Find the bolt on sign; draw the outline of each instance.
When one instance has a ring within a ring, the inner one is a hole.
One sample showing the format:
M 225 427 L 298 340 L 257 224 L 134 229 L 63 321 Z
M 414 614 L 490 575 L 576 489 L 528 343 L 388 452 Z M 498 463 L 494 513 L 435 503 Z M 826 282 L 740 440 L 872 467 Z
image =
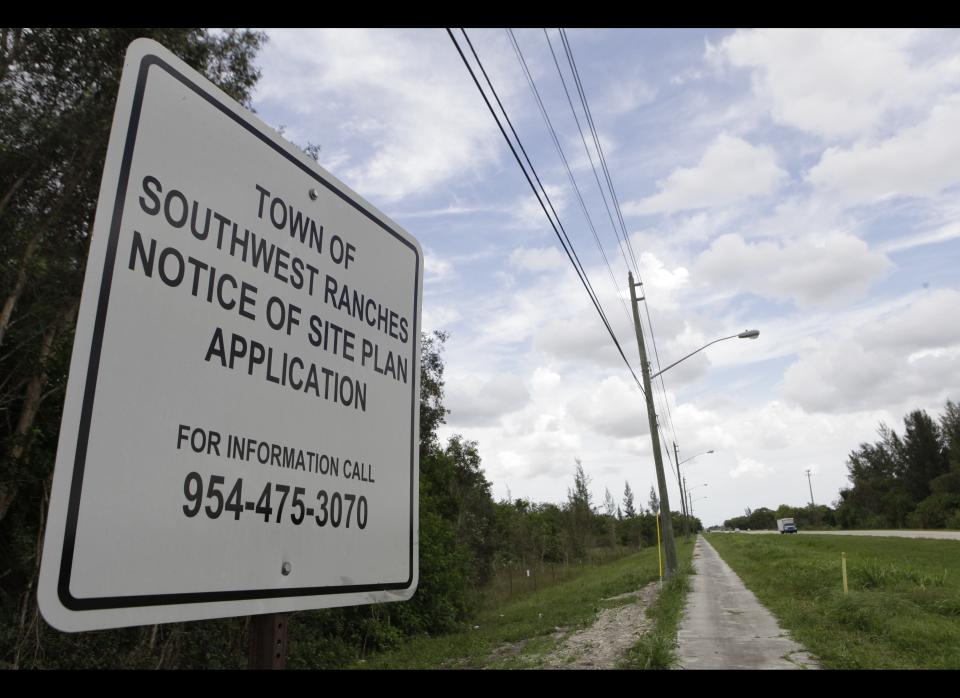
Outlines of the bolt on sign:
M 410 599 L 417 585 L 418 543 L 419 336 L 423 271 L 421 246 L 413 237 L 156 42 L 139 38 L 128 48 L 112 128 L 85 278 L 59 441 L 39 588 L 40 609 L 52 626 L 71 631 L 289 611 Z

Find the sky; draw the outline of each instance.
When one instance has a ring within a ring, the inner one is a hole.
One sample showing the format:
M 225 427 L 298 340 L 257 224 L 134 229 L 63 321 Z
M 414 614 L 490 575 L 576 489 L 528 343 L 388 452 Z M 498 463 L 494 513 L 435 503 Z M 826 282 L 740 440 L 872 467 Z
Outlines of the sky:
M 696 513 L 708 527 L 755 508 L 807 505 L 834 503 L 847 483 L 847 456 L 862 443 L 875 441 L 881 421 L 903 433 L 903 417 L 914 408 L 940 414 L 946 400 L 960 397 L 960 30 L 567 30 L 567 35 L 628 233 L 629 249 L 618 239 L 602 170 L 585 120 L 558 30 L 518 29 L 512 33 L 558 139 L 562 159 L 506 29 L 466 29 L 468 34 L 569 236 L 634 372 L 641 374 L 626 277 L 633 249 L 645 293 L 644 332 L 655 371 L 718 338 L 758 328 L 758 340 L 723 340 L 664 373 L 654 388 L 660 429 L 670 450 L 675 440 Z M 263 73 L 252 102 L 258 116 L 299 146 L 318 145 L 319 163 L 415 236 L 425 250 L 423 330 L 445 330 L 445 403 L 450 412 L 439 434 L 476 440 L 495 500 L 565 501 L 579 459 L 598 507 L 607 491 L 621 504 L 627 481 L 644 507 L 656 478 L 644 398 L 595 310 L 450 38 L 443 29 L 271 30 L 257 61 Z M 676 474 L 666 465 L 671 510 L 680 510 Z

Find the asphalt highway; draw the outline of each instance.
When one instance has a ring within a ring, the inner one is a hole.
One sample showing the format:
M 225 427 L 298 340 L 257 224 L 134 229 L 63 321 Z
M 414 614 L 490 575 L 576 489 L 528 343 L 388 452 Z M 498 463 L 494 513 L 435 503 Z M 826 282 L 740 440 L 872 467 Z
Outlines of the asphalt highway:
M 797 534 L 818 535 L 840 535 L 863 536 L 890 537 L 923 538 L 939 539 L 960 540 L 960 531 L 930 530 L 858 530 L 836 531 L 801 531 Z M 740 530 L 740 534 L 778 534 L 777 530 L 747 531 Z

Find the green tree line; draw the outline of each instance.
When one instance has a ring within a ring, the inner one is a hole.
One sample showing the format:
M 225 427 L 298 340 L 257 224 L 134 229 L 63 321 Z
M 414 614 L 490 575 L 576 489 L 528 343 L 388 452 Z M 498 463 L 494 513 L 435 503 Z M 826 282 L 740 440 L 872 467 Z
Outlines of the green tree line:
M 254 62 L 266 36 L 255 32 L 230 30 L 213 33 L 197 28 L 153 29 L 10 29 L 0 29 L 0 451 L 0 666 L 11 668 L 209 668 L 246 666 L 249 619 L 237 618 L 71 634 L 60 633 L 44 623 L 36 604 L 36 583 L 76 317 L 110 127 L 126 47 L 135 37 L 153 37 L 247 107 L 260 74 Z M 656 544 L 656 497 L 652 490 L 648 510 L 636 503 L 628 483 L 619 504 L 608 490 L 600 507 L 593 504 L 588 477 L 581 462 L 572 463 L 573 482 L 565 502 L 495 501 L 481 466 L 477 443 L 458 435 L 441 442 L 436 431 L 445 422 L 443 333 L 422 336 L 420 403 L 419 586 L 411 601 L 296 613 L 291 617 L 288 667 L 338 667 L 414 635 L 443 633 L 469 622 L 486 587 L 502 570 L 548 564 L 577 565 L 598 549 L 620 552 Z
M 792 507 L 783 504 L 775 511 L 765 508 L 747 510 L 744 516 L 731 518 L 724 522 L 725 527 L 759 530 L 776 528 L 776 518 L 793 517 L 799 528 L 838 527 L 846 529 L 939 528 L 960 529 L 960 409 L 953 401 L 947 401 L 942 414 L 936 419 L 923 410 L 912 411 L 904 419 L 903 436 L 881 422 L 878 429 L 879 439 L 873 443 L 864 443 L 848 455 L 847 466 L 850 487 L 842 489 L 832 507 L 824 506 Z

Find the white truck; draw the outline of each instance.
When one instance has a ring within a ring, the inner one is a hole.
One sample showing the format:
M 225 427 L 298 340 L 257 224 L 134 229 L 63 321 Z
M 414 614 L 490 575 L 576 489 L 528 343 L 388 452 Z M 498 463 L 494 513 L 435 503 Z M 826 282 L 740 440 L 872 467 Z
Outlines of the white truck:
M 792 518 L 777 519 L 777 526 L 778 530 L 781 534 L 790 533 L 797 533 L 797 528 Z

